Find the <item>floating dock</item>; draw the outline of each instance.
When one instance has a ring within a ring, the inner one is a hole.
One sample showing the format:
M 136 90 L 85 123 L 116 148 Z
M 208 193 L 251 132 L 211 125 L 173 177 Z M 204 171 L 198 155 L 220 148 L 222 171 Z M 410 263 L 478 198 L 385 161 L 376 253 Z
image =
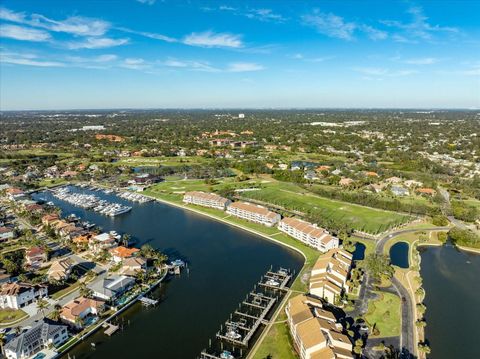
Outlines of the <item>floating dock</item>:
M 158 304 L 158 300 L 153 299 L 146 297 L 142 297 L 139 299 L 141 303 L 145 306 L 149 307 L 150 306 L 154 306 Z

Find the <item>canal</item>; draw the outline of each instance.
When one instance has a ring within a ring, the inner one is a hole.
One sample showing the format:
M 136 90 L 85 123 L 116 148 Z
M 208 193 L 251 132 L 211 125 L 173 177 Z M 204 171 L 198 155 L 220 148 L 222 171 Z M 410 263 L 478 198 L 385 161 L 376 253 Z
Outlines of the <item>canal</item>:
M 131 212 L 112 218 L 73 206 L 54 197 L 48 192 L 36 193 L 35 198 L 54 202 L 62 211 L 62 215 L 75 214 L 98 225 L 105 231 L 115 230 L 121 234 L 128 233 L 137 241 L 137 247 L 147 243 L 175 259 L 180 258 L 188 263 L 189 271 L 163 284 L 154 294 L 161 302 L 157 307 L 147 309 L 136 303 L 119 318 L 125 325 L 123 330 L 111 337 L 106 337 L 101 330 L 69 352 L 70 358 L 149 358 L 153 357 L 176 358 L 196 358 L 219 329 L 221 325 L 270 266 L 290 268 L 298 273 L 303 263 L 303 257 L 294 251 L 249 233 L 191 212 L 156 202 L 138 204 L 124 200 L 116 196 L 77 188 L 73 191 L 92 193 L 106 200 L 133 206 Z M 90 342 L 95 342 L 96 347 L 92 348 Z
M 425 303 L 427 307 L 426 317 L 427 321 L 426 336 L 431 348 L 431 354 L 427 357 L 438 359 L 463 358 L 480 358 L 480 349 L 478 339 L 480 335 L 479 325 L 480 321 L 480 282 L 479 278 L 480 270 L 480 255 L 472 254 L 458 250 L 450 244 L 440 247 L 420 248 L 422 258 L 421 269 L 421 275 L 423 279 L 423 285 L 426 291 Z

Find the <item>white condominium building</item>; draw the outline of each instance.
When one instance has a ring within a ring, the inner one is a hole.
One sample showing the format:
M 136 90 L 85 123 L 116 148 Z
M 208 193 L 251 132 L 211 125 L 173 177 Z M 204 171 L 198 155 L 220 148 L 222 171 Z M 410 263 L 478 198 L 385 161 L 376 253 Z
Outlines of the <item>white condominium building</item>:
M 279 223 L 278 227 L 281 231 L 322 252 L 326 252 L 331 249 L 339 247 L 339 239 L 331 235 L 324 229 L 317 227 L 317 226 L 305 221 L 293 218 L 284 218 Z
M 225 210 L 231 202 L 229 199 L 220 196 L 212 193 L 208 193 L 199 191 L 191 191 L 184 194 L 183 202 L 186 203 L 198 205 L 206 207 L 214 208 L 222 210 Z
M 227 213 L 231 214 L 240 218 L 267 226 L 272 227 L 281 220 L 281 216 L 274 212 L 270 211 L 265 207 L 244 202 L 234 202 L 227 207 Z

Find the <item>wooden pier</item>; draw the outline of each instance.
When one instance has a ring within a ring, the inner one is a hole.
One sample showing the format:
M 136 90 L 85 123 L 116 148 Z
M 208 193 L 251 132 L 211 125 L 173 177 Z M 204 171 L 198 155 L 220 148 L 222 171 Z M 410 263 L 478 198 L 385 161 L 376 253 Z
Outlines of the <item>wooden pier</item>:
M 103 333 L 109 336 L 113 335 L 119 328 L 119 326 L 109 323 L 106 322 L 102 325 L 107 328 Z

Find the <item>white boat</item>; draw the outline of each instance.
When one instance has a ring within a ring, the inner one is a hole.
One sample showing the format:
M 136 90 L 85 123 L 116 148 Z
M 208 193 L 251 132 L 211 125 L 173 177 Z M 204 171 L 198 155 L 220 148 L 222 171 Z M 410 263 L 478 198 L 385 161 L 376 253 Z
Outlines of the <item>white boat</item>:
M 234 357 L 231 352 L 230 352 L 226 350 L 225 350 L 220 354 L 220 358 L 223 359 L 234 359 Z
M 241 339 L 242 336 L 236 331 L 232 329 L 226 333 L 226 337 L 230 339 L 237 340 Z
M 273 286 L 273 287 L 277 287 L 281 284 L 279 282 L 273 279 L 269 279 L 266 283 L 266 285 Z

